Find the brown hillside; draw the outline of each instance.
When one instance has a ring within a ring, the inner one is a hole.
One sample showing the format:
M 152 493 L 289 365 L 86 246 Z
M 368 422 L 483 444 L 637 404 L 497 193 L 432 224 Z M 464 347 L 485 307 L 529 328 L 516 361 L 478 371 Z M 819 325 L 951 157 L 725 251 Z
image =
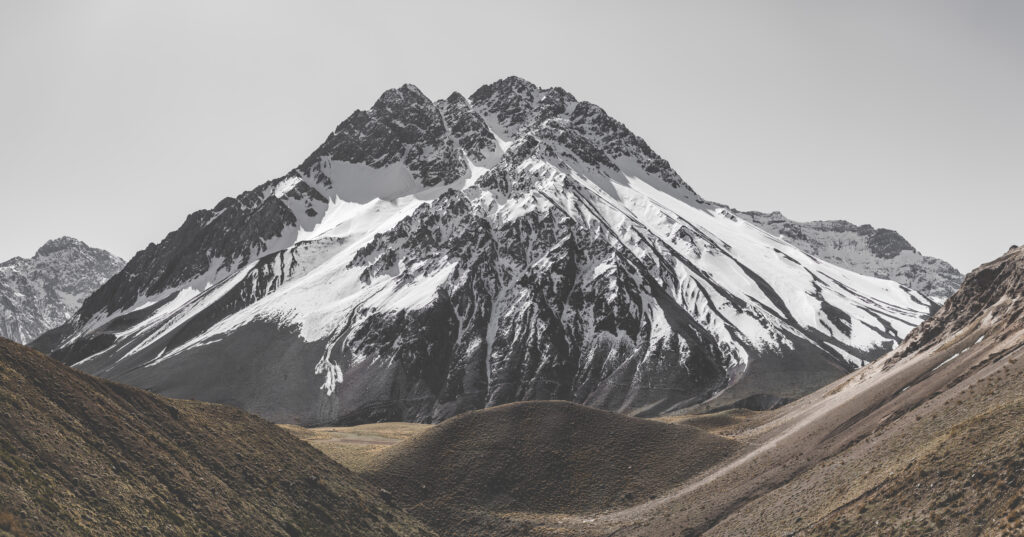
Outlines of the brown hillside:
M 461 535 L 470 530 L 458 522 L 464 515 L 451 511 L 554 513 L 587 513 L 645 501 L 728 457 L 742 447 L 740 443 L 688 425 L 676 425 L 624 416 L 565 402 L 548 401 L 515 403 L 460 415 L 380 452 L 364 476 L 392 491 L 403 505 L 413 506 L 413 512 L 434 524 L 444 534 Z
M 377 489 L 276 426 L 232 408 L 217 405 L 166 399 L 137 389 L 82 375 L 28 348 L 0 338 L 0 535 L 91 536 L 122 535 L 223 536 L 427 536 L 432 532 L 382 500 Z
M 956 358 L 948 358 L 934 370 L 950 367 L 959 374 L 917 408 L 908 411 L 907 423 L 890 425 L 891 436 L 914 442 L 906 444 L 899 457 L 888 457 L 883 481 L 815 522 L 800 535 L 856 536 L 874 534 L 914 536 L 938 535 L 991 536 L 1024 536 L 1024 366 L 1024 249 L 1018 248 L 972 272 L 961 289 L 934 318 L 915 331 L 897 353 L 898 358 L 913 360 L 958 349 Z M 858 459 L 851 452 L 838 460 L 855 464 Z
M 923 447 L 906 466 L 886 476 L 883 482 L 866 494 L 817 521 L 800 534 L 839 537 L 854 537 L 873 534 L 911 536 L 948 535 L 997 536 L 1024 536 L 1024 426 L 1024 401 L 1019 400 L 974 418 L 963 421 L 945 435 Z

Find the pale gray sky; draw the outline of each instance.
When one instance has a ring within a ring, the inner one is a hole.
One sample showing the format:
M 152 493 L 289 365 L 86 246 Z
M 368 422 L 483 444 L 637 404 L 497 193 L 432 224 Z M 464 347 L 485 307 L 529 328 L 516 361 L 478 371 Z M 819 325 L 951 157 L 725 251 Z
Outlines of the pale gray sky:
M 808 1 L 508 2 L 97 1 L 0 0 L 0 230 L 0 259 L 30 254 L 47 239 L 67 233 L 126 257 L 179 226 L 187 214 L 287 172 L 314 149 L 354 109 L 369 107 L 382 91 L 409 81 L 436 99 L 516 73 L 543 86 L 557 85 L 600 105 L 648 141 L 702 196 L 743 209 L 780 210 L 795 219 L 843 219 L 897 229 L 921 250 L 967 270 L 1024 241 L 1024 1 Z

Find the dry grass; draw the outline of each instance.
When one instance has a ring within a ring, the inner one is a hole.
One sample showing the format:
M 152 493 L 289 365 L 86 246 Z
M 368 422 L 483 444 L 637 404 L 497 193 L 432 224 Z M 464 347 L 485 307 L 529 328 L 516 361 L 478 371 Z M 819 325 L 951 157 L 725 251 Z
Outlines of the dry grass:
M 684 424 L 694 426 L 715 434 L 731 437 L 750 427 L 761 423 L 773 414 L 769 411 L 761 412 L 745 409 L 737 408 L 705 414 L 688 414 L 651 418 L 655 421 L 673 424 Z
M 285 429 L 353 471 L 360 472 L 367 469 L 375 456 L 379 454 L 384 448 L 421 433 L 431 428 L 431 425 L 399 422 L 388 422 L 346 427 L 331 427 L 305 428 L 294 425 L 280 425 Z
M 806 534 L 850 537 L 879 531 L 887 535 L 918 536 L 945 534 L 1019 536 L 1024 534 L 1020 522 L 1024 509 L 1021 493 L 1024 479 L 1024 400 L 1017 399 L 962 421 L 934 440 L 918 447 L 910 462 L 903 467 L 886 467 L 886 479 L 867 494 L 837 510 L 807 530 Z
M 22 535 L 21 526 L 18 519 L 12 513 L 4 511 L 5 512 L 0 512 L 0 535 L 12 535 L 16 537 Z

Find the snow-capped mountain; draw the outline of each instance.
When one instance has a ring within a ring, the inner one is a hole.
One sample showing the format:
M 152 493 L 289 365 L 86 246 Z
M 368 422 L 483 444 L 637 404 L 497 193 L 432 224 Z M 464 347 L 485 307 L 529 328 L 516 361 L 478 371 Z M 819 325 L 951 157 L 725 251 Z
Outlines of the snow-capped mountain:
M 957 291 L 965 276 L 946 261 L 921 254 L 898 232 L 887 229 L 877 229 L 869 225 L 855 225 L 844 220 L 799 222 L 788 219 L 780 213 L 735 212 L 738 216 L 754 223 L 780 237 L 807 253 L 834 264 L 863 274 L 896 281 L 913 289 L 940 303 Z
M 69 236 L 47 241 L 30 259 L 15 257 L 0 264 L 0 336 L 22 343 L 27 343 L 46 331 L 64 324 L 79 309 L 84 299 L 124 266 L 124 261 L 104 250 L 93 248 Z
M 354 112 L 293 172 L 188 217 L 181 228 L 136 255 L 122 271 L 88 298 L 72 321 L 35 344 L 83 370 L 171 395 L 235 404 L 272 420 L 312 424 L 394 420 L 439 420 L 467 410 L 524 399 L 567 399 L 606 409 L 649 415 L 702 403 L 721 405 L 763 393 L 786 398 L 806 393 L 890 349 L 937 305 L 900 283 L 864 276 L 823 261 L 697 195 L 649 145 L 600 108 L 559 88 L 543 89 L 513 76 L 480 88 L 467 99 L 457 93 L 434 102 L 410 84 L 385 92 L 369 110 Z

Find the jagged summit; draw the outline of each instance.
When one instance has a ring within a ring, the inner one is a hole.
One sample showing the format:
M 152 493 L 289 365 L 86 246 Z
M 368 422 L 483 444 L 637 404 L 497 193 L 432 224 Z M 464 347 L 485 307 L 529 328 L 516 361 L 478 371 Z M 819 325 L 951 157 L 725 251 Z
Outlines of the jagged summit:
M 374 104 L 371 110 L 382 114 L 400 115 L 404 113 L 404 109 L 410 107 L 414 108 L 423 107 L 428 107 L 433 103 L 418 87 L 412 84 L 407 83 L 397 88 L 390 89 L 384 92 Z
M 469 96 L 432 101 L 410 84 L 384 93 L 370 109 L 349 115 L 293 172 L 188 217 L 181 228 L 142 252 L 88 300 L 70 323 L 40 339 L 39 346 L 87 371 L 177 396 L 233 403 L 277 421 L 332 423 L 396 419 L 434 421 L 468 410 L 519 400 L 557 398 L 617 411 L 652 414 L 704 403 L 721 405 L 759 393 L 787 397 L 805 393 L 889 349 L 930 311 L 934 303 L 899 284 L 858 275 L 820 261 L 698 196 L 647 143 L 597 105 L 577 99 L 561 88 L 544 89 L 514 76 L 482 87 Z
M 561 87 L 543 89 L 519 77 L 509 77 L 479 88 L 467 99 L 457 92 L 442 100 L 433 102 L 411 83 L 385 91 L 369 110 L 355 112 L 335 129 L 323 144 L 306 159 L 292 174 L 314 178 L 319 186 L 332 187 L 332 162 L 360 163 L 378 169 L 402 162 L 416 183 L 403 185 L 391 192 L 373 192 L 387 198 L 410 193 L 419 186 L 429 188 L 442 184 L 449 185 L 471 173 L 471 166 L 491 167 L 518 136 L 531 136 L 562 144 L 594 162 L 596 151 L 579 141 L 585 137 L 601 145 L 597 149 L 609 155 L 599 164 L 617 167 L 616 159 L 625 159 L 645 170 L 653 172 L 671 187 L 692 191 L 646 143 L 596 105 L 578 101 Z
M 532 126 L 538 125 L 551 118 L 566 117 L 571 114 L 578 102 L 571 94 L 560 88 L 542 89 L 535 85 L 518 77 L 509 77 L 493 83 L 483 86 L 473 93 L 469 99 L 480 115 L 485 119 L 495 135 L 505 142 L 509 142 Z
M 469 108 L 470 104 L 468 99 L 458 91 L 454 91 L 446 99 L 442 100 L 449 105 L 464 105 Z M 438 104 L 440 105 L 440 101 Z
M 482 86 L 469 96 L 471 101 L 478 102 L 489 99 L 497 95 L 506 98 L 510 95 L 525 96 L 532 99 L 539 93 L 543 91 L 540 87 L 521 77 L 512 75 Z M 560 87 L 558 90 L 563 91 Z

